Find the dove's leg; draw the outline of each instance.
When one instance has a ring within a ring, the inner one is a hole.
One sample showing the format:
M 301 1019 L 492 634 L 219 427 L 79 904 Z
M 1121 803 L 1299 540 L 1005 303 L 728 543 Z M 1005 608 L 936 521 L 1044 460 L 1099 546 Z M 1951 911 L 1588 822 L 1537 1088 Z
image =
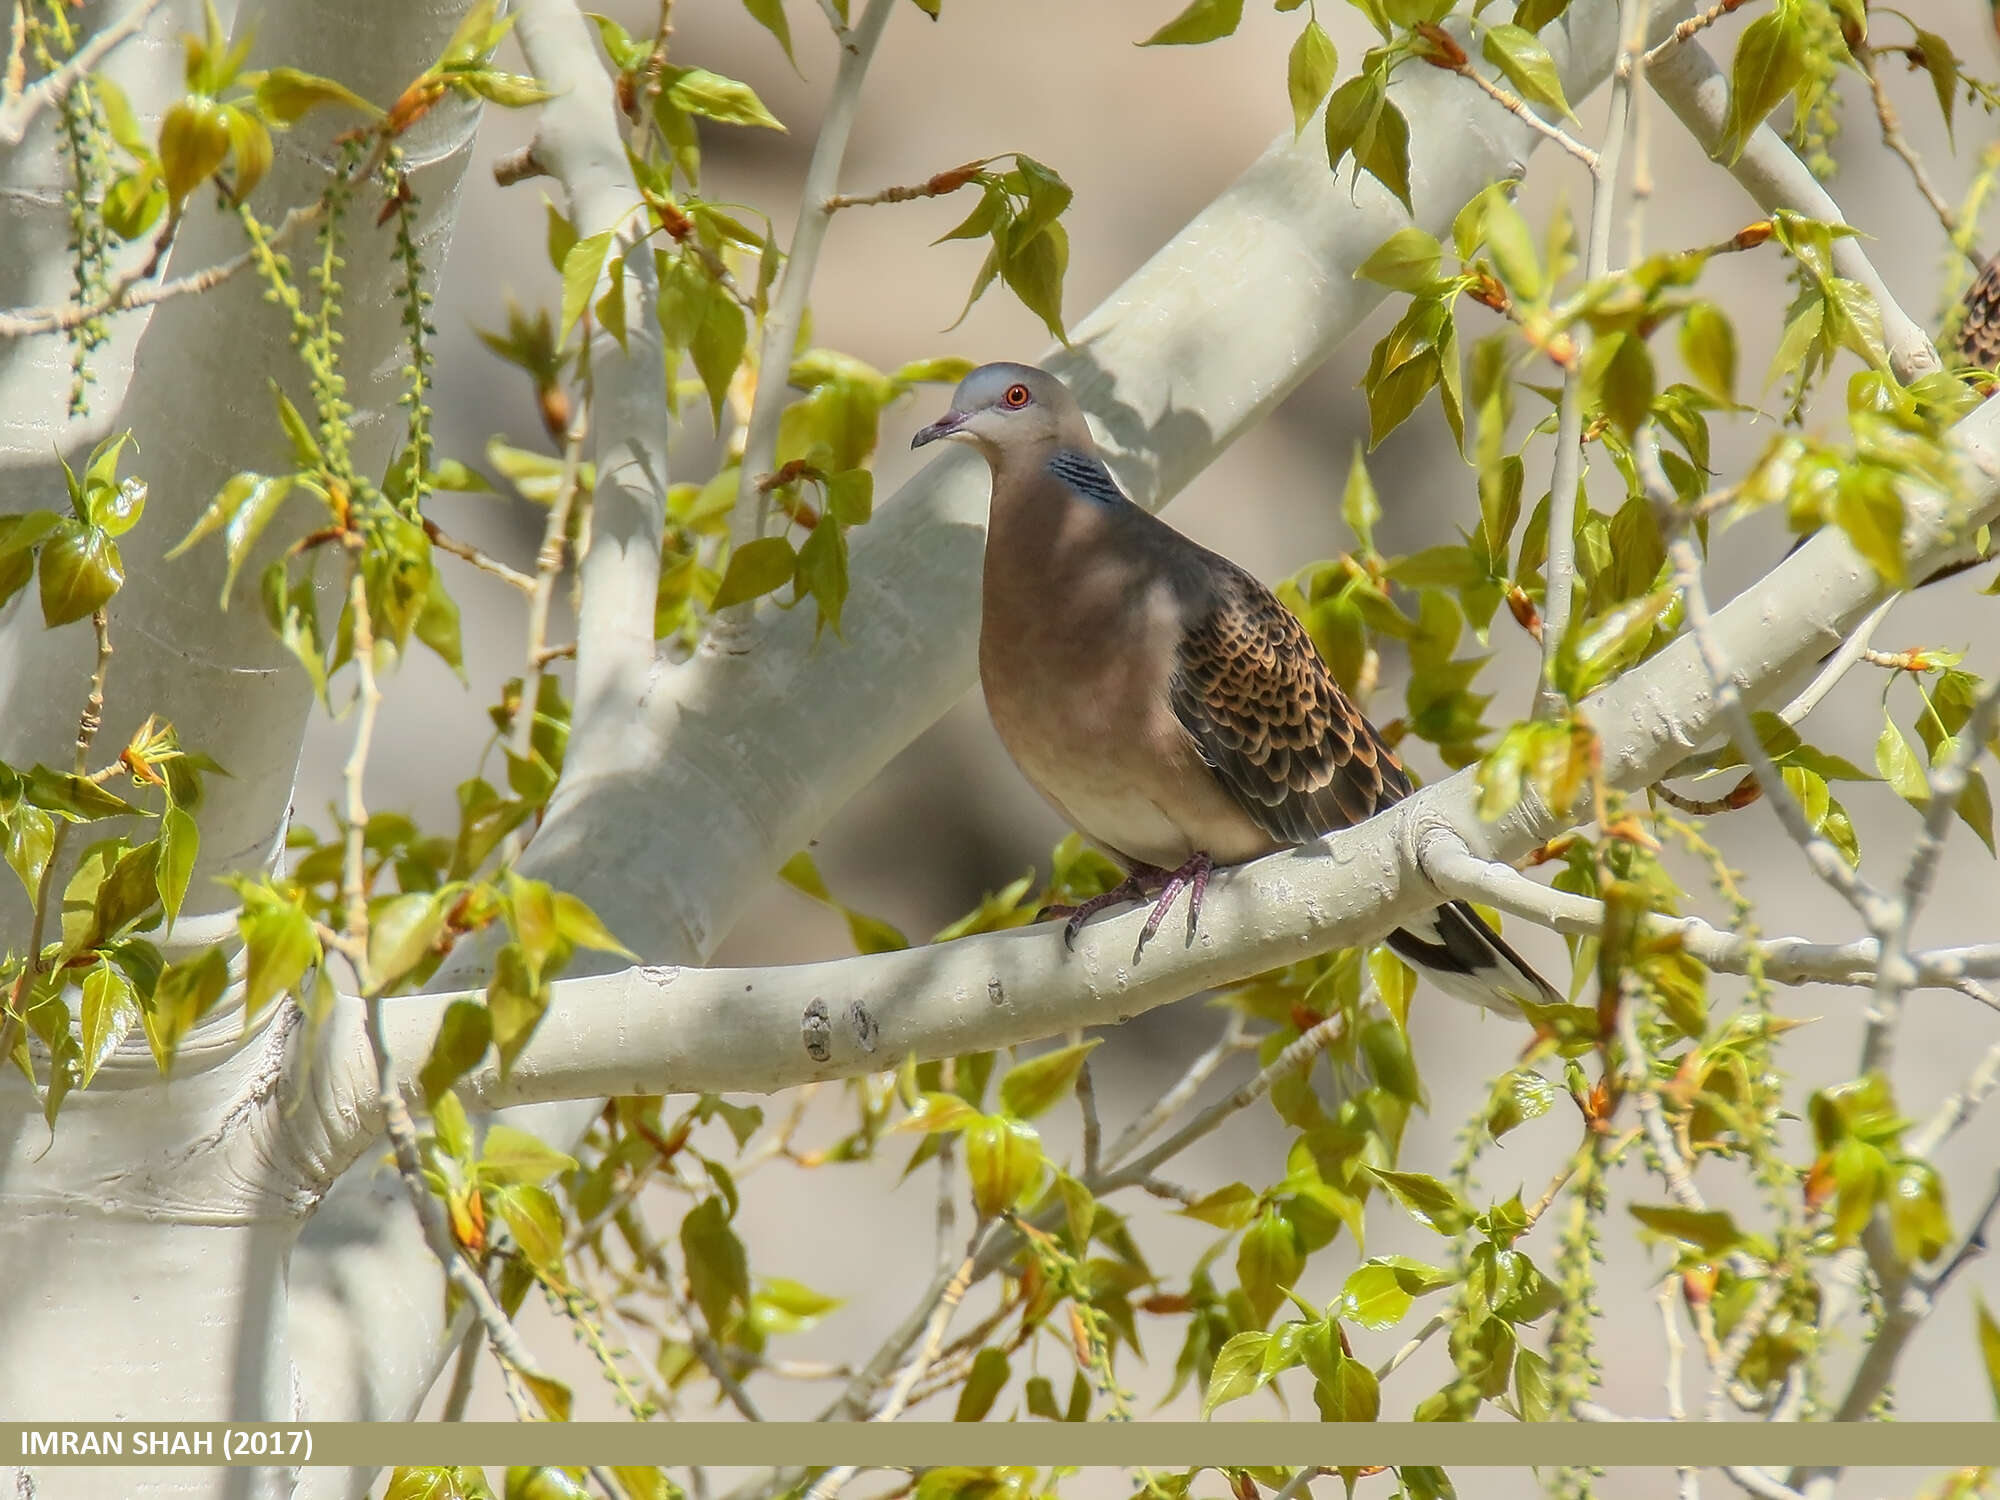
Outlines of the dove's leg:
M 1191 943 L 1197 929 L 1200 908 L 1214 864 L 1209 853 L 1198 851 L 1178 868 L 1166 874 L 1165 884 L 1142 932 L 1139 942 L 1140 948 L 1155 935 L 1173 901 L 1184 888 L 1189 892 L 1188 939 Z
M 1051 904 L 1038 911 L 1036 921 L 1058 916 L 1067 916 L 1064 931 L 1065 946 L 1073 950 L 1077 935 L 1090 917 L 1112 906 L 1145 899 L 1160 881 L 1169 878 L 1167 872 L 1151 865 L 1135 862 L 1124 880 L 1116 887 L 1076 905 Z

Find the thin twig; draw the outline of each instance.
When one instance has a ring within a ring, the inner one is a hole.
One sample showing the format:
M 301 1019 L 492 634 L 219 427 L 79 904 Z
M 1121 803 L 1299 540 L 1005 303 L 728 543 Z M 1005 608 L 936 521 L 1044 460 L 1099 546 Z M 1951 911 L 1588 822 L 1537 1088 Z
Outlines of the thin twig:
M 1546 718 L 1558 713 L 1562 704 L 1553 679 L 1556 659 L 1570 624 L 1575 586 L 1574 532 L 1583 466 L 1583 356 L 1588 346 L 1587 329 L 1578 335 L 1577 358 L 1566 370 L 1559 404 L 1555 454 L 1551 476 L 1541 670 L 1536 697 L 1536 715 Z M 1614 77 L 1605 137 L 1592 168 L 1593 184 L 1591 216 L 1583 270 L 1587 282 L 1594 282 L 1608 274 L 1613 216 L 1621 154 L 1632 107 L 1632 79 Z M 1637 0 L 1621 0 L 1619 28 L 1621 39 L 1632 35 L 1639 8 Z
M 1476 84 L 1493 100 L 1540 134 L 1580 161 L 1595 175 L 1601 171 L 1600 153 L 1572 136 L 1559 126 L 1545 119 L 1509 90 L 1481 72 L 1468 60 L 1452 69 Z
M 1338 1012 L 1307 1029 L 1250 1080 L 1206 1110 L 1155 1148 L 1125 1165 L 1112 1169 L 1102 1183 L 1091 1182 L 1092 1191 L 1100 1193 L 1142 1181 L 1155 1169 L 1259 1099 L 1286 1075 L 1308 1064 L 1345 1031 L 1346 1017 Z
M 1864 42 L 1852 50 L 1868 82 L 1883 143 L 1904 162 L 1919 193 L 1926 201 L 1953 245 L 1960 248 L 1976 273 L 1983 268 L 1983 261 L 1976 251 L 1961 242 L 1959 224 L 1955 212 L 1933 183 L 1921 159 L 1902 132 L 1899 120 L 1880 77 L 1876 51 Z
M 1716 4 L 1678 24 L 1667 37 L 1641 55 L 1639 71 L 1650 68 L 1674 48 L 1742 6 L 1749 0 L 1719 0 Z M 1629 62 L 1621 61 L 1621 68 L 1630 66 Z
M 1916 971 L 1909 954 L 1912 929 L 1933 883 L 1951 821 L 1977 762 L 2000 719 L 2000 677 L 1983 689 L 1951 751 L 1929 774 L 1930 793 L 1922 826 L 1911 854 L 1900 891 L 1878 923 L 1871 921 L 1881 945 L 1874 1001 L 1869 1012 L 1861 1063 L 1862 1072 L 1887 1071 L 1893 1059 L 1895 1034 L 1906 992 L 1915 983 Z
M 21 91 L 20 45 L 25 33 L 25 3 L 16 5 L 14 39 L 8 65 L 5 96 L 0 98 L 0 146 L 14 147 L 22 141 L 31 122 L 42 109 L 60 101 L 117 47 L 141 30 L 160 0 L 137 0 L 123 16 L 88 39 L 62 66 Z
M 461 559 L 523 592 L 532 592 L 535 582 L 524 574 L 484 552 L 474 545 L 460 540 L 447 533 L 434 521 L 427 517 L 422 522 L 427 536 L 435 547 Z
M 1674 1302 L 1681 1282 L 1678 1274 L 1671 1273 L 1662 1279 L 1656 1301 L 1660 1314 L 1666 1350 L 1664 1385 L 1666 1415 L 1670 1421 L 1685 1421 L 1686 1411 L 1682 1387 L 1685 1346 L 1674 1311 Z M 1698 1471 L 1689 1465 L 1677 1468 L 1679 1500 L 1699 1500 L 1700 1492 Z
M 1385 1379 L 1417 1352 L 1430 1338 L 1445 1327 L 1447 1318 L 1442 1314 L 1432 1316 L 1423 1327 L 1374 1372 L 1378 1382 Z
M 1958 1249 L 1939 1271 L 1922 1281 L 1923 1291 L 1934 1301 L 1965 1266 L 1989 1251 L 1988 1234 L 1996 1214 L 2000 1214 L 2000 1176 L 1996 1176 L 1994 1185 Z
M 872 1422 L 888 1422 L 900 1415 L 914 1386 L 938 1354 L 946 1327 L 972 1281 L 985 1225 L 981 1226 L 967 1246 L 965 1256 L 944 1286 L 928 1313 L 923 1332 L 923 1341 L 916 1354 L 902 1367 L 881 1407 L 868 1418 Z M 855 1466 L 842 1465 L 826 1471 L 808 1490 L 803 1500 L 829 1500 L 857 1471 Z
M 1103 1156 L 1104 1163 L 1113 1168 L 1191 1101 L 1206 1082 L 1229 1057 L 1249 1046 L 1244 1019 L 1240 1012 L 1232 1010 L 1220 1035 L 1214 1043 L 1194 1060 L 1180 1078 L 1129 1124 Z
M 1076 1078 L 1075 1090 L 1083 1120 L 1083 1174 L 1086 1181 L 1098 1176 L 1101 1145 L 1101 1126 L 1098 1115 L 1093 1081 L 1089 1061 L 1085 1059 Z
M 257 252 L 248 250 L 230 259 L 170 281 L 150 282 L 162 263 L 171 225 L 165 225 L 149 259 L 115 279 L 102 295 L 86 303 L 69 303 L 59 307 L 0 310 L 0 339 L 65 332 L 106 314 L 152 306 L 174 297 L 205 292 L 257 264 Z M 290 210 L 266 238 L 266 245 L 274 250 L 298 230 L 316 223 L 324 214 L 325 200 Z M 360 180 L 358 172 L 349 181 Z
M 868 0 L 866 9 L 852 30 L 842 29 L 842 56 L 805 176 L 798 220 L 775 299 L 765 318 L 759 346 L 755 394 L 746 431 L 731 538 L 740 545 L 760 534 L 767 501 L 757 494 L 757 478 L 774 468 L 781 413 L 786 402 L 793 347 L 803 321 L 820 251 L 833 214 L 825 205 L 834 192 L 870 62 L 897 0 Z M 747 626 L 755 607 L 747 603 L 722 612 L 718 623 L 727 631 Z

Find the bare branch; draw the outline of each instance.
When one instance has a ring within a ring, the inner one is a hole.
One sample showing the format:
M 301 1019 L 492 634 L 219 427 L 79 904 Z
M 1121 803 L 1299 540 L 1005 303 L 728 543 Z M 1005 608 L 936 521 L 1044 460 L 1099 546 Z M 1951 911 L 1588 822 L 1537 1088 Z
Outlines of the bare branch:
M 25 5 L 17 6 L 13 48 L 10 54 L 5 96 L 0 98 L 0 146 L 12 147 L 20 144 L 35 116 L 44 108 L 59 102 L 115 49 L 141 30 L 160 0 L 137 0 L 118 20 L 90 37 L 78 51 L 58 68 L 20 93 L 16 60 L 20 55 L 20 40 L 24 33 Z
M 1583 357 L 1590 341 L 1587 329 L 1571 335 L 1577 339 L 1576 356 L 1564 371 L 1551 480 L 1541 671 L 1536 698 L 1537 715 L 1547 717 L 1559 711 L 1560 703 L 1553 676 L 1555 662 L 1570 623 L 1575 581 L 1574 535 L 1578 492 L 1583 476 Z M 1631 78 L 1626 74 L 1614 75 L 1606 135 L 1593 164 L 1592 208 L 1583 271 L 1592 282 L 1608 274 L 1613 220 L 1621 155 L 1633 105 Z M 1621 0 L 1619 14 L 1620 43 L 1643 35 L 1640 0 Z
M 1877 51 L 1864 42 L 1852 49 L 1868 81 L 1884 144 L 1904 162 L 1919 193 L 1930 207 L 1952 244 L 1959 247 L 1976 274 L 1984 264 L 1975 250 L 1960 243 L 1960 231 L 1957 216 L 1933 183 L 1922 161 L 1901 131 L 1899 120 L 1881 79 Z
M 821 246 L 835 210 L 831 204 L 868 69 L 892 11 L 900 0 L 867 0 L 867 7 L 851 31 L 842 28 L 842 54 L 802 187 L 798 220 L 775 299 L 765 317 L 759 347 L 756 387 L 745 435 L 731 535 L 738 544 L 758 536 L 768 501 L 756 489 L 760 478 L 774 468 L 780 420 L 785 403 L 793 349 L 807 309 Z M 746 626 L 754 613 L 754 603 L 724 612 L 716 627 L 725 637 Z

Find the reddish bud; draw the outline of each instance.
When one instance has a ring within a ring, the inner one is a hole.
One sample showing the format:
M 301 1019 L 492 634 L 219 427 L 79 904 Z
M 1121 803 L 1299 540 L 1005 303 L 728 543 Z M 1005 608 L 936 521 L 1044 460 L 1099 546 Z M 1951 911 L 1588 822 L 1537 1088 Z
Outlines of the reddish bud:
M 1435 66 L 1453 71 L 1463 70 L 1468 64 L 1468 55 L 1453 37 L 1438 24 L 1430 22 L 1418 22 L 1414 29 L 1434 51 L 1419 54 L 1424 60 Z
M 1746 226 L 1734 235 L 1730 243 L 1735 250 L 1747 250 L 1761 245 L 1773 237 L 1774 225 L 1770 220 L 1760 220 Z

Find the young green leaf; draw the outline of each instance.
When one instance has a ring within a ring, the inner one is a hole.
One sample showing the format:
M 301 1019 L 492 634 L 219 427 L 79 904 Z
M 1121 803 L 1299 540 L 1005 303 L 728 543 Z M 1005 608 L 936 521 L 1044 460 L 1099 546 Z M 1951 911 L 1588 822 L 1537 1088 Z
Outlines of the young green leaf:
M 1233 34 L 1241 22 L 1244 0 L 1193 0 L 1181 13 L 1140 44 L 1146 46 L 1200 44 Z
M 1316 20 L 1310 20 L 1293 46 L 1288 57 L 1287 86 L 1295 122 L 1295 137 L 1303 132 L 1304 127 L 1327 95 L 1337 71 L 1337 54 L 1334 44 Z
M 1483 56 L 1500 70 L 1524 101 L 1548 106 L 1573 121 L 1575 117 L 1563 93 L 1558 72 L 1549 51 L 1533 32 L 1519 25 L 1502 24 L 1488 27 L 1482 46 Z
M 1044 1054 L 1011 1068 L 1001 1081 L 1001 1102 L 1006 1111 L 1019 1119 L 1029 1119 L 1043 1112 L 1070 1093 L 1089 1055 L 1099 1044 L 1100 1039 L 1093 1039 Z

